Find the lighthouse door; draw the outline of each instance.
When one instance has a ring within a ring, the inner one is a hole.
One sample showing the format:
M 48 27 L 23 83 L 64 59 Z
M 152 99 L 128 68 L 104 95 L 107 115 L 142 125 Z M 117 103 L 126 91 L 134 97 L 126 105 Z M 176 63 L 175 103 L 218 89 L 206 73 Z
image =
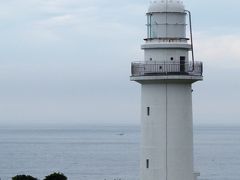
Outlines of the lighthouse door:
M 180 73 L 184 73 L 185 71 L 185 56 L 180 56 Z

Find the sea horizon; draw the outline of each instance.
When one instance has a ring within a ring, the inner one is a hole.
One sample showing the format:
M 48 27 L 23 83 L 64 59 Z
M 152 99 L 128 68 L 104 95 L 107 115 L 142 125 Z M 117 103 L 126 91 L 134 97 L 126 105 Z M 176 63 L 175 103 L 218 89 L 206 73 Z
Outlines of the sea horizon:
M 10 180 L 12 176 L 19 174 L 28 174 L 41 179 L 45 176 L 53 172 L 58 171 L 63 173 L 71 180 L 91 180 L 95 179 L 104 180 L 112 180 L 116 179 L 127 180 L 139 180 L 140 140 L 141 133 L 140 128 L 140 124 L 129 125 L 123 124 L 83 124 L 63 126 L 62 124 L 55 125 L 27 126 L 22 124 L 21 126 L 0 127 L 0 176 L 1 180 Z M 238 180 L 240 175 L 237 169 L 240 165 L 240 155 L 239 155 L 240 146 L 239 142 L 240 138 L 240 126 L 232 125 L 208 125 L 194 125 L 194 160 L 195 170 L 201 173 L 199 180 Z
M 73 122 L 67 123 L 57 123 L 53 122 L 55 123 L 15 123 L 11 124 L 5 123 L 0 123 L 0 129 L 5 128 L 71 128 L 86 127 L 90 126 L 97 127 L 106 126 L 104 127 L 113 126 L 120 126 L 118 127 L 131 126 L 140 127 L 141 125 L 140 121 L 139 123 L 71 123 Z M 240 127 L 240 123 L 193 123 L 193 126 L 194 128 L 199 127 Z

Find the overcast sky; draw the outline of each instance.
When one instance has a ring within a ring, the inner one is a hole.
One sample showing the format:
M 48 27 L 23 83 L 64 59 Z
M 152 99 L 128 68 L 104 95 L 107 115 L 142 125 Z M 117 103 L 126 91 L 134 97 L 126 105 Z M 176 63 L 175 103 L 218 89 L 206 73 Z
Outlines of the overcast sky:
M 52 124 L 61 123 L 89 123 L 93 124 L 108 123 L 114 124 L 121 123 L 140 124 L 140 85 L 129 80 L 131 61 L 143 61 L 143 53 L 139 46 L 144 43 L 143 38 L 146 38 L 145 15 L 150 1 L 145 0 L 21 0 L 1 0 L 0 5 L 0 114 L 0 125 L 10 124 L 41 124 L 48 123 Z M 240 32 L 239 13 L 240 1 L 236 0 L 223 1 L 219 0 L 184 0 L 186 8 L 192 11 L 195 49 L 195 59 L 204 62 L 204 81 L 195 84 L 193 96 L 194 124 L 216 123 L 225 124 L 240 123 Z

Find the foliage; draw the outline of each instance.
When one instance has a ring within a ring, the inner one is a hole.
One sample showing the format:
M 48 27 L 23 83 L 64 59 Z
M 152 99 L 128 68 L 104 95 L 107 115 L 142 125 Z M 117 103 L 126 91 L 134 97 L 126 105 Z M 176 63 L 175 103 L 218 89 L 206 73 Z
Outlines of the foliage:
M 17 175 L 13 177 L 12 176 L 12 180 L 36 180 L 38 179 L 29 175 Z
M 64 174 L 57 172 L 58 173 L 55 172 L 51 174 L 47 176 L 46 176 L 44 180 L 67 180 L 67 178 Z

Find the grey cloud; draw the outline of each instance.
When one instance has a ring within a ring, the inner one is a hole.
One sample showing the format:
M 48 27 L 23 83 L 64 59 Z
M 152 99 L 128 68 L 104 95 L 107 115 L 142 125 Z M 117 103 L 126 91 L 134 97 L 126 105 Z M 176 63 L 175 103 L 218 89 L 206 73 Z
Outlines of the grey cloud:
M 108 122 L 113 123 L 139 123 L 140 97 L 140 86 L 136 83 L 129 81 L 130 61 L 139 61 L 143 59 L 143 52 L 139 49 L 145 35 L 145 10 L 149 2 L 143 1 L 125 1 L 93 0 L 87 1 L 71 0 L 57 0 L 53 1 L 41 0 L 30 0 L 22 2 L 14 0 L 3 5 L 13 13 L 6 21 L 2 23 L 0 47 L 1 51 L 0 56 L 0 123 L 90 123 Z M 207 62 L 217 53 L 222 54 L 216 49 L 211 55 L 211 51 L 205 52 L 205 42 L 210 47 L 212 38 L 206 37 L 196 46 L 197 59 L 206 59 L 205 81 L 195 85 L 194 100 L 195 123 L 237 122 L 238 112 L 237 108 L 239 87 L 238 79 L 239 75 L 239 68 L 229 70 L 228 63 L 220 68 L 217 60 L 212 63 Z M 201 27 L 195 26 L 195 32 L 202 29 L 209 30 L 200 20 L 206 21 L 206 17 L 196 9 L 199 4 L 203 5 L 202 2 L 192 2 L 186 2 L 192 7 L 194 16 L 194 25 L 199 23 Z M 237 59 L 238 53 L 229 57 Z M 218 26 L 226 26 L 219 22 Z M 195 39 L 200 42 L 200 37 Z M 212 34 L 217 36 L 220 34 Z

